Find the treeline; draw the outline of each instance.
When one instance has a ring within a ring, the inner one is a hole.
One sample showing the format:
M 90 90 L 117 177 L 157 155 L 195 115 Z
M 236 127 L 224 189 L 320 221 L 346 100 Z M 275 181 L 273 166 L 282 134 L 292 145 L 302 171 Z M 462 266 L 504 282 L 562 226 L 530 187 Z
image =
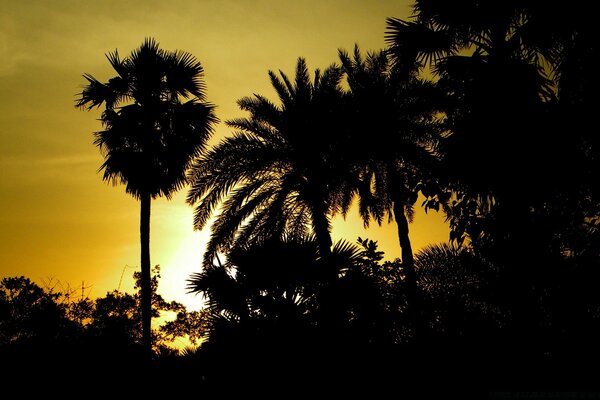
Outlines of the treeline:
M 132 294 L 114 290 L 99 298 L 91 299 L 79 290 L 63 286 L 57 281 L 51 281 L 43 287 L 24 277 L 3 278 L 0 282 L 0 353 L 3 365 L 27 375 L 33 366 L 41 375 L 50 374 L 56 369 L 71 372 L 81 364 L 92 371 L 96 368 L 119 369 L 123 367 L 122 363 L 129 363 L 141 358 L 142 334 L 140 312 L 140 272 L 134 272 L 136 293 Z M 156 291 L 160 277 L 160 270 L 156 265 L 152 281 L 152 294 L 153 316 L 157 324 L 153 327 L 154 352 L 162 357 L 176 356 L 182 347 L 198 345 L 208 322 L 206 311 L 189 311 L 181 304 L 174 301 L 168 302 Z
M 306 61 L 300 57 L 293 76 L 269 71 L 277 102 L 256 93 L 237 102 L 246 116 L 225 122 L 234 132 L 212 148 L 206 145 L 217 119 L 212 105 L 206 102 L 202 65 L 188 53 L 162 51 L 151 38 L 123 60 L 116 51 L 107 56 L 117 75 L 104 84 L 87 74 L 88 83 L 77 102 L 78 107 L 105 107 L 95 142 L 105 154 L 104 179 L 125 184 L 127 191 L 141 201 L 141 342 L 147 354 L 152 347 L 150 258 L 148 239 L 151 200 L 189 185 L 188 202 L 194 209 L 194 227 L 200 229 L 213 222 L 202 271 L 190 278 L 190 289 L 206 298 L 205 344 L 176 362 L 202 389 L 227 391 L 230 381 L 256 392 L 282 386 L 303 389 L 319 387 L 351 393 L 354 387 L 399 394 L 413 390 L 565 390 L 594 388 L 600 349 L 596 339 L 600 333 L 599 254 L 600 249 L 599 142 L 593 119 L 598 83 L 594 68 L 597 52 L 590 12 L 582 1 L 558 8 L 540 1 L 429 1 L 415 1 L 412 20 L 387 19 L 386 50 L 368 53 L 339 51 L 339 62 L 310 74 Z M 365 224 L 396 222 L 401 253 L 395 261 L 386 263 L 372 240 L 332 243 L 330 218 L 348 213 L 355 203 Z M 415 207 L 444 212 L 451 227 L 450 243 L 431 246 L 413 256 L 409 233 Z

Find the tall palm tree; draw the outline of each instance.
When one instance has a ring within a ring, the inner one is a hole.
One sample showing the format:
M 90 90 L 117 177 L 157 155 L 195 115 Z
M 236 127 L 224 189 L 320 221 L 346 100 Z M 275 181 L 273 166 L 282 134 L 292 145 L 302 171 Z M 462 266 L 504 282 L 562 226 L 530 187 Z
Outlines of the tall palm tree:
M 104 156 L 104 162 L 99 170 L 103 172 L 103 179 L 115 185 L 119 183 L 126 185 L 126 192 L 140 201 L 141 283 L 143 344 L 149 355 L 151 348 L 151 317 L 150 224 L 151 200 L 163 196 L 169 198 L 187 183 L 186 173 L 192 161 L 202 153 L 217 121 L 212 105 L 205 102 L 204 71 L 199 61 L 188 52 L 162 50 L 154 39 L 148 38 L 127 57 L 121 59 L 117 51 L 107 54 L 107 58 L 117 75 L 104 84 L 89 74 L 82 75 L 88 82 L 76 102 L 76 106 L 88 110 L 105 105 L 101 120 L 104 129 L 95 133 L 95 142 Z
M 195 206 L 194 228 L 203 229 L 210 217 L 220 211 L 212 225 L 212 234 L 205 253 L 205 265 L 211 265 L 217 253 L 240 243 L 268 237 L 301 237 L 310 229 L 315 234 L 321 257 L 327 258 L 331 252 L 330 215 L 336 210 L 338 199 L 335 194 L 343 183 L 342 174 L 347 172 L 337 160 L 341 153 L 335 150 L 342 139 L 339 114 L 341 99 L 340 81 L 343 73 L 334 65 L 322 71 L 316 70 L 312 81 L 305 60 L 299 58 L 293 82 L 281 70 L 279 76 L 270 70 L 269 77 L 281 104 L 277 105 L 260 94 L 238 100 L 239 108 L 250 113 L 249 117 L 227 121 L 227 125 L 237 131 L 231 136 L 226 138 L 194 163 L 190 177 L 191 185 L 187 201 Z
M 347 104 L 351 121 L 349 158 L 353 164 L 353 169 L 358 176 L 347 188 L 354 191 L 359 196 L 359 210 L 366 226 L 372 218 L 380 225 L 384 218 L 396 221 L 401 252 L 402 267 L 406 277 L 407 285 L 411 290 L 416 290 L 416 280 L 413 254 L 409 233 L 409 224 L 412 220 L 418 193 L 430 179 L 429 172 L 436 162 L 435 151 L 437 128 L 435 117 L 435 91 L 430 82 L 417 78 L 415 66 L 405 64 L 403 68 L 392 67 L 386 51 L 369 53 L 364 59 L 357 46 L 352 56 L 340 49 L 339 55 L 349 88 Z

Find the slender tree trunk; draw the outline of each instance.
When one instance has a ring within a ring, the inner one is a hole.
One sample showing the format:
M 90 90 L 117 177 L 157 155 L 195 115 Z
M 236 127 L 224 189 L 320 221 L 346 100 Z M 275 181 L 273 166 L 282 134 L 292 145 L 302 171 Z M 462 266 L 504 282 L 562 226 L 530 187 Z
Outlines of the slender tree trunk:
M 406 278 L 407 284 L 409 287 L 416 288 L 416 274 L 414 264 L 414 257 L 409 236 L 409 224 L 405 212 L 403 203 L 399 200 L 394 200 L 394 217 L 396 221 L 400 248 L 401 248 L 401 258 L 402 264 Z
M 415 339 L 420 340 L 424 333 L 425 328 L 423 322 L 419 316 L 420 310 L 420 302 L 417 287 L 417 283 L 413 252 L 409 236 L 409 224 L 405 212 L 404 203 L 397 194 L 393 200 L 394 217 L 397 224 L 399 242 L 401 249 L 401 259 L 406 281 L 407 309 L 407 316 L 414 330 Z
M 404 272 L 406 278 L 406 282 L 409 292 L 409 296 L 416 293 L 416 275 L 414 265 L 414 258 L 411 244 L 409 236 L 409 225 L 405 210 L 405 202 L 407 198 L 406 182 L 405 178 L 396 171 L 395 167 L 388 165 L 388 173 L 391 179 L 391 187 L 390 196 L 393 203 L 393 212 L 397 227 L 399 243 L 401 250 L 401 259 Z
M 144 194 L 141 196 L 140 219 L 140 233 L 141 255 L 141 304 L 142 326 L 142 334 L 143 346 L 146 356 L 150 357 L 152 349 L 151 326 L 152 313 L 151 302 L 152 293 L 151 292 L 150 240 L 151 194 Z

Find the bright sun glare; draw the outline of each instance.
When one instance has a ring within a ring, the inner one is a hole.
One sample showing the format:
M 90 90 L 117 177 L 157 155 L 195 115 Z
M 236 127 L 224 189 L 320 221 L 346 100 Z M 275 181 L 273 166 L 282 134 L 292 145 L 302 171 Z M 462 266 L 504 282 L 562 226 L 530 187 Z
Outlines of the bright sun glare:
M 188 293 L 187 287 L 187 281 L 192 273 L 196 273 L 200 271 L 204 246 L 208 239 L 208 232 L 200 231 L 202 232 L 190 232 L 171 253 L 161 270 L 161 280 L 159 284 L 159 292 L 168 300 L 175 300 L 182 303 L 190 310 L 197 310 L 201 308 L 202 304 L 202 299 L 200 295 Z

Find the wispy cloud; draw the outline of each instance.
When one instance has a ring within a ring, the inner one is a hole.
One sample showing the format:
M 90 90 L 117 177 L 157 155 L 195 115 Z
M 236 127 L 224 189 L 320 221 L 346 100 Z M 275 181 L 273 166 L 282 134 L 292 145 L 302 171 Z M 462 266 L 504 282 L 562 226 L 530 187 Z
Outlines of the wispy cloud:
M 64 168 L 99 164 L 100 160 L 98 155 L 89 155 L 65 155 L 41 158 L 35 158 L 29 157 L 25 158 L 21 156 L 14 156 L 4 157 L 0 159 L 0 166 L 5 167 L 33 167 L 56 168 Z
M 0 76 L 10 75 L 16 71 L 17 71 L 18 67 L 29 58 L 24 47 L 19 46 L 17 23 L 6 15 L 0 15 Z

